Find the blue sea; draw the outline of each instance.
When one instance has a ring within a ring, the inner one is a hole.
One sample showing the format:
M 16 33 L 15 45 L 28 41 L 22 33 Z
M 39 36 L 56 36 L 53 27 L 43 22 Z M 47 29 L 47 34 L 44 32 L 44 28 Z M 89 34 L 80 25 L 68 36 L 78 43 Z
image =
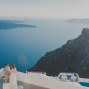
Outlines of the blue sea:
M 57 48 L 58 48 L 65 44 L 68 40 L 77 38 L 80 35 L 83 28 L 89 28 L 89 26 L 88 24 L 80 23 L 69 23 L 64 21 L 66 20 L 54 19 L 27 19 L 26 21 L 25 19 L 23 23 L 31 25 L 35 25 L 37 27 L 35 28 L 17 28 L 4 30 L 0 30 L 0 68 L 4 67 L 6 62 L 10 64 L 8 65 L 15 64 L 16 67 L 18 71 L 24 72 L 35 65 L 38 60 L 43 56 L 45 55 L 45 53 L 56 49 Z

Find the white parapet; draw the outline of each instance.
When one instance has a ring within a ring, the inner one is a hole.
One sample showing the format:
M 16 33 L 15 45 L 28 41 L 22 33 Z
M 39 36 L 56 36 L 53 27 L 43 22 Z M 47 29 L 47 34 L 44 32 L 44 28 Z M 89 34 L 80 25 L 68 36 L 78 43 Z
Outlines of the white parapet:
M 50 77 L 46 76 L 48 77 L 45 76 L 44 78 L 44 76 L 36 75 L 28 73 L 29 74 L 25 73 L 18 72 L 17 74 L 17 78 L 19 82 L 20 81 L 31 84 L 43 87 L 51 89 L 89 89 L 86 87 L 84 87 L 79 84 L 79 83 L 65 82 L 60 81 L 56 79 L 54 79 Z
M 64 82 L 59 80 L 58 78 L 52 77 L 47 76 L 44 72 L 44 74 L 42 73 L 37 73 L 39 72 L 35 73 L 37 72 L 32 73 L 34 72 L 28 73 L 17 72 L 17 80 L 22 82 L 35 85 L 43 87 L 50 89 L 89 89 L 88 87 L 81 86 L 79 83 L 73 82 Z M 3 89 L 9 89 L 9 83 L 4 83 L 3 85 Z M 88 83 L 89 79 L 82 79 L 82 78 L 79 80 L 83 81 L 87 80 L 86 83 L 87 81 Z
M 50 89 L 88 89 L 88 87 L 81 86 L 79 83 L 71 82 L 65 82 L 61 81 L 58 79 L 51 77 L 47 76 L 44 74 L 45 75 L 40 74 L 39 76 L 39 74 L 27 73 L 17 72 L 17 80 L 22 82 L 35 85 L 43 87 Z M 4 83 L 3 85 L 3 89 L 9 89 L 9 83 Z

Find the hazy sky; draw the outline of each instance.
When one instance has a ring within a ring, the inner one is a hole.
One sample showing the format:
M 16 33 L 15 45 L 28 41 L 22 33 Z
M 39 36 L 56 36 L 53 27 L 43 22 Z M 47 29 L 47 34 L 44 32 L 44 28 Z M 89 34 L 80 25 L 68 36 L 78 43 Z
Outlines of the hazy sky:
M 0 0 L 0 17 L 25 17 L 41 18 L 89 18 L 89 0 Z

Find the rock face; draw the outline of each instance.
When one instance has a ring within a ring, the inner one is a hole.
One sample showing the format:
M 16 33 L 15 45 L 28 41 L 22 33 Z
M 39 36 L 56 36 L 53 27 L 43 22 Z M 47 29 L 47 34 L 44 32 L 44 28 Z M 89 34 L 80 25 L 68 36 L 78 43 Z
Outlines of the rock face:
M 83 40 L 84 40 L 89 43 L 89 29 L 85 28 L 84 28 L 82 32 L 82 35 L 79 37 Z
M 85 77 L 89 78 L 89 29 L 85 28 L 84 28 L 81 35 L 77 38 L 72 40 L 67 41 L 67 43 L 60 48 L 57 48 L 56 50 L 46 53 L 45 56 L 42 57 L 33 68 L 29 69 L 29 71 L 43 71 L 47 73 L 47 75 L 53 76 L 57 76 L 60 72 L 76 72 L 78 73 L 80 77 Z

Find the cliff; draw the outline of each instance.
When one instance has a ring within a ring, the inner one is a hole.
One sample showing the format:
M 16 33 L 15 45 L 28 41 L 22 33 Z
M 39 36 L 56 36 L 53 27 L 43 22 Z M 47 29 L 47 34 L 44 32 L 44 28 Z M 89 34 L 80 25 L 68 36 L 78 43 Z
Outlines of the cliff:
M 45 56 L 42 57 L 33 68 L 29 69 L 29 71 L 43 71 L 47 73 L 47 75 L 53 76 L 57 76 L 60 72 L 76 72 L 78 73 L 80 77 L 88 77 L 89 79 L 89 29 L 85 28 L 84 28 L 81 35 L 77 38 L 72 40 L 67 41 L 67 43 L 61 47 L 56 49 L 56 50 L 49 52 L 46 53 Z

